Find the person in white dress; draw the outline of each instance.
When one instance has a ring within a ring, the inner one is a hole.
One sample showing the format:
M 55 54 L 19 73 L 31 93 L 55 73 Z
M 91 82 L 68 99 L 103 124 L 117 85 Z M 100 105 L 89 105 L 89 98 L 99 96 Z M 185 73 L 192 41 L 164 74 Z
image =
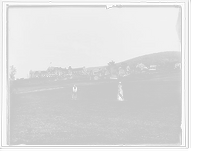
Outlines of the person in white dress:
M 121 81 L 120 81 L 118 85 L 117 98 L 118 100 L 123 101 L 124 99 L 123 95 L 123 91 Z
M 77 86 L 74 84 L 73 88 L 72 99 L 73 100 L 77 100 Z

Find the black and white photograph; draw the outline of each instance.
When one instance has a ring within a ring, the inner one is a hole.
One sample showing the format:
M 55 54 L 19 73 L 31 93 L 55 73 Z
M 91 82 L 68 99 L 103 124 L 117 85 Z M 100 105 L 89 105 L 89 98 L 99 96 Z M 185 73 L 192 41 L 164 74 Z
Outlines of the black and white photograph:
M 183 4 L 173 3 L 166 4 L 158 3 L 145 4 L 131 3 L 9 3 L 4 5 L 5 9 L 4 23 L 4 82 L 4 105 L 2 110 L 4 119 L 5 138 L 4 143 L 7 147 L 27 146 L 56 146 L 71 147 L 75 146 L 104 147 L 187 147 L 188 133 L 188 105 L 186 100 L 188 95 L 188 86 L 187 82 L 188 72 L 188 59 L 187 43 L 188 33 L 183 32 L 187 29 L 187 10 Z

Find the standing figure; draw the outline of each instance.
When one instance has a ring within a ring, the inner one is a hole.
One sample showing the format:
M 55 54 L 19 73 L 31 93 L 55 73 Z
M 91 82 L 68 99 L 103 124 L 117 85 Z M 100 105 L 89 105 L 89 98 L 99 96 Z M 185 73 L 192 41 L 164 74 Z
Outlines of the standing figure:
M 124 101 L 123 91 L 121 82 L 119 82 L 118 87 L 118 96 L 117 94 L 118 101 Z
M 77 100 L 77 86 L 74 84 L 73 88 L 72 99 L 73 100 Z

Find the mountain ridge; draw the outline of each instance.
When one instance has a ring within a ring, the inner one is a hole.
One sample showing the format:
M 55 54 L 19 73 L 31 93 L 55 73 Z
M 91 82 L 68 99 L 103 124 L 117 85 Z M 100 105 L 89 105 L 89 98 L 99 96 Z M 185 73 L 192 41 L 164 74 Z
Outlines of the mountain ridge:
M 148 54 L 137 57 L 132 58 L 121 62 L 115 63 L 118 65 L 119 65 L 123 63 L 127 63 L 129 65 L 137 64 L 139 63 L 143 63 L 147 65 L 156 65 L 166 63 L 180 63 L 181 61 L 181 52 L 177 51 L 164 51 L 166 52 L 162 52 L 152 53 Z

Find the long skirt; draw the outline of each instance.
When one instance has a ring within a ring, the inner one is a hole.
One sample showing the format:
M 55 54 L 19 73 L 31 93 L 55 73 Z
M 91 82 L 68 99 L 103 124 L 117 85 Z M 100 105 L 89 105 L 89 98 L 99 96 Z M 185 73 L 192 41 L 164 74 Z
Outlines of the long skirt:
M 123 92 L 121 91 L 119 91 L 117 97 L 118 97 L 118 101 L 124 101 L 124 99 Z
M 72 92 L 72 99 L 77 99 L 77 92 Z

